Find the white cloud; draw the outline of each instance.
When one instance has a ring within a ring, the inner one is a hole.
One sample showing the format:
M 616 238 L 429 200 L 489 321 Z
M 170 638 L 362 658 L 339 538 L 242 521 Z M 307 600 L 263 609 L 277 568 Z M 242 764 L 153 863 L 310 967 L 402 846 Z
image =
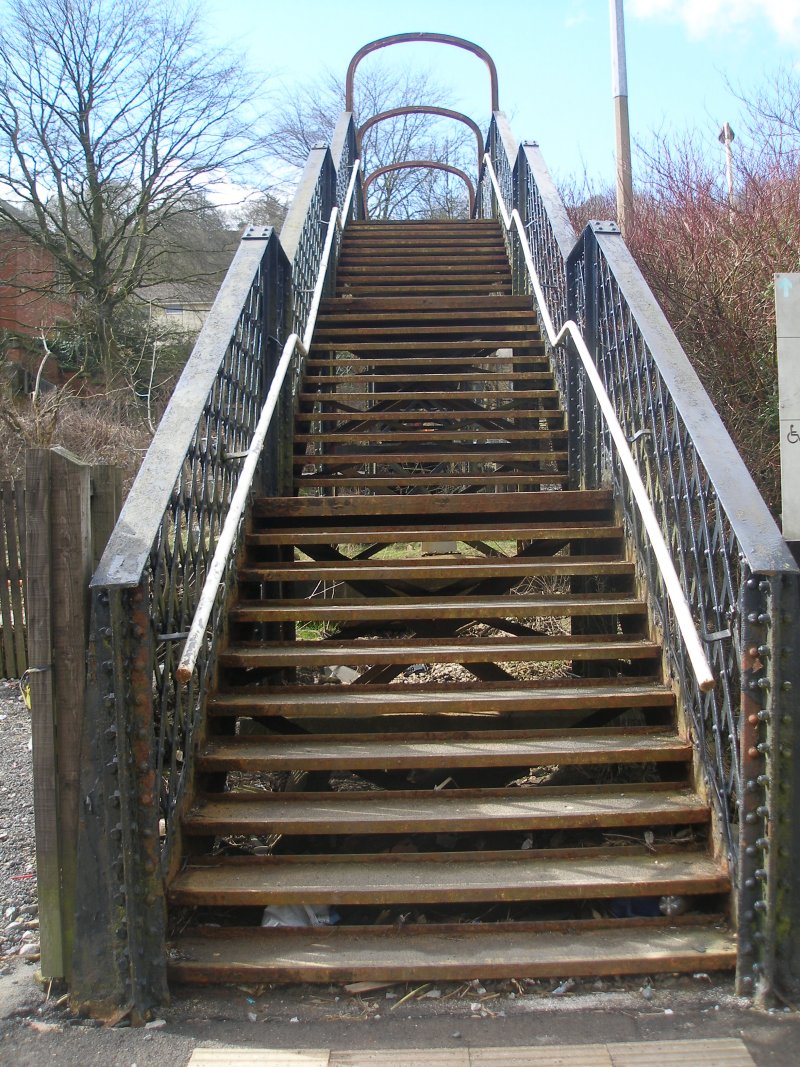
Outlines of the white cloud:
M 693 37 L 702 37 L 725 32 L 737 27 L 745 27 L 748 22 L 765 20 L 779 36 L 786 38 L 800 37 L 800 0 L 628 0 L 628 13 L 635 18 L 667 18 L 683 22 Z

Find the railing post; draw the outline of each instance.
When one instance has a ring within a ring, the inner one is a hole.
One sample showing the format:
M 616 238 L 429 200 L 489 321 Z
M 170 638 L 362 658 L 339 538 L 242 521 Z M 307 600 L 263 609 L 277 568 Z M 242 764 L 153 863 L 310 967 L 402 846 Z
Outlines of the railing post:
M 567 403 L 570 488 L 597 489 L 599 482 L 597 475 L 597 433 L 598 413 L 591 390 L 585 389 L 578 356 L 571 338 L 567 343 Z M 596 258 L 593 254 L 593 235 L 587 230 L 578 241 L 567 262 L 567 317 L 580 325 L 587 345 L 596 360 L 599 342 L 597 316 L 596 283 Z
M 766 991 L 769 997 L 773 991 L 796 1002 L 800 993 L 800 817 L 800 709 L 797 702 L 800 689 L 800 667 L 798 623 L 800 619 L 800 583 L 796 574 L 770 578 L 770 656 L 767 667 L 770 718 L 767 722 L 768 746 L 766 756 L 769 780 L 768 793 L 770 840 L 768 855 L 762 858 L 761 867 L 767 869 L 766 926 L 773 943 L 767 945 L 775 976 Z
M 148 580 L 144 579 L 135 589 L 96 588 L 93 593 L 91 639 L 89 647 L 87 704 L 83 742 L 83 772 L 81 784 L 81 834 L 79 843 L 76 930 L 71 1001 L 76 1010 L 89 1006 L 94 1017 L 117 1019 L 129 1016 L 134 1023 L 142 1022 L 167 997 L 166 966 L 166 914 L 160 865 L 159 786 L 155 768 L 152 672 L 154 642 L 150 617 Z
M 284 341 L 289 334 L 288 322 L 291 312 L 291 268 L 279 241 L 271 237 L 267 244 L 261 266 L 262 303 L 261 312 L 262 358 L 264 366 L 262 403 L 265 398 L 279 361 Z M 267 495 L 290 495 L 293 474 L 291 437 L 293 400 L 291 386 L 288 382 L 281 394 L 275 422 L 280 431 L 270 433 L 265 443 L 260 472 L 260 489 Z
M 763 875 L 769 849 L 770 818 L 767 801 L 767 781 L 765 755 L 768 710 L 767 673 L 766 669 L 770 619 L 766 591 L 770 584 L 756 575 L 748 574 L 743 583 L 739 600 L 741 655 L 740 767 L 742 787 L 739 811 L 739 863 L 735 872 L 737 896 L 736 904 L 739 946 L 737 957 L 737 988 L 740 994 L 751 996 L 762 986 L 764 972 L 772 970 L 771 962 L 766 964 L 765 949 L 769 955 L 767 939 L 768 924 Z

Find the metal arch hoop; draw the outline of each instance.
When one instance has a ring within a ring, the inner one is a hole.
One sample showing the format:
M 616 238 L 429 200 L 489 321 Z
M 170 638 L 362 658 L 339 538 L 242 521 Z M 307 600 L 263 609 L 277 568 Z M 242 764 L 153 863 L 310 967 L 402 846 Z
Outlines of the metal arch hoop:
M 374 180 L 386 173 L 402 169 L 419 168 L 434 169 L 449 172 L 462 179 L 468 189 L 470 218 L 474 212 L 476 195 L 474 186 L 468 175 L 463 171 L 451 165 L 439 162 L 427 160 L 413 160 L 409 161 L 398 162 L 378 168 L 363 180 L 364 217 L 368 218 L 367 196 L 369 187 Z
M 474 54 L 484 61 L 489 71 L 491 86 L 491 111 L 499 111 L 499 94 L 497 70 L 491 55 L 480 46 L 465 39 L 445 34 L 431 33 L 408 33 L 394 35 L 378 39 L 365 45 L 355 53 L 349 64 L 346 77 L 346 97 L 345 110 L 352 112 L 354 108 L 354 80 L 356 68 L 362 59 L 371 52 L 397 44 L 404 43 L 430 42 L 443 44 L 463 49 Z
M 416 105 L 409 105 L 388 110 L 375 115 L 368 119 L 358 128 L 357 135 L 359 147 L 364 133 L 380 122 L 392 118 L 410 114 L 430 114 L 450 118 L 468 126 L 475 135 L 478 152 L 478 171 L 481 167 L 484 151 L 484 142 L 480 128 L 471 118 L 460 112 L 438 106 Z

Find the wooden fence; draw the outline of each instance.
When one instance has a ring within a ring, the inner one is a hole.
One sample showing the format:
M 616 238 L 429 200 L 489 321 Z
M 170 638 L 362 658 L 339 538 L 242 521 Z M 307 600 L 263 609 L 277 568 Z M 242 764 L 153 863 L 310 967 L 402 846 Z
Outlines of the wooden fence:
M 25 549 L 26 533 L 24 491 L 24 482 L 0 482 L 0 678 L 20 678 L 27 667 L 27 622 L 25 582 Z

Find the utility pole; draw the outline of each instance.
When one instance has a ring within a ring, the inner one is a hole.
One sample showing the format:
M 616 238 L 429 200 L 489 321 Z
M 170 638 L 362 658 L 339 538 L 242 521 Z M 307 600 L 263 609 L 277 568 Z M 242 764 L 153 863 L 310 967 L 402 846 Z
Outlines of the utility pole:
M 633 218 L 633 202 L 631 153 L 624 23 L 623 0 L 610 0 L 612 76 L 612 92 L 614 100 L 616 137 L 617 203 L 617 220 L 624 238 Z
M 734 139 L 734 133 L 730 125 L 726 121 L 721 130 L 718 139 L 724 145 L 726 156 L 726 164 L 729 205 L 733 209 L 734 201 L 733 157 L 732 148 L 732 143 Z

